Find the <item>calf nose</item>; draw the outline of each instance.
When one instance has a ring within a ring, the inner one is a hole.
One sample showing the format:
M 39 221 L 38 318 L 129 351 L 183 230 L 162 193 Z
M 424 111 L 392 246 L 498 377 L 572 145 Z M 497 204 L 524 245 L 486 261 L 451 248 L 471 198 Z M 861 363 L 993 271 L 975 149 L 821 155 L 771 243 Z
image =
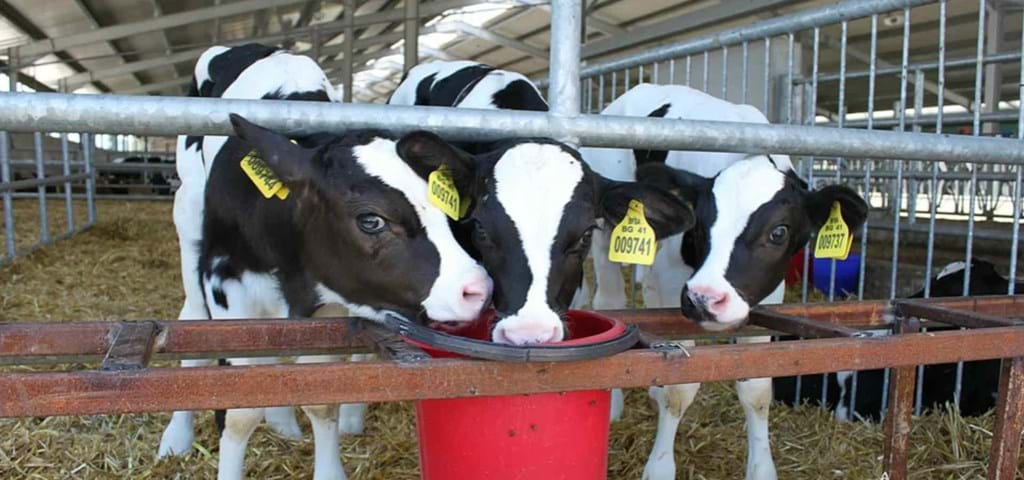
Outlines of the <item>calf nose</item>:
M 729 302 L 728 295 L 726 292 L 711 287 L 697 286 L 688 288 L 688 294 L 690 298 L 695 304 L 703 306 L 709 312 L 716 315 L 720 314 L 726 310 Z
M 462 290 L 462 301 L 465 307 L 470 309 L 481 310 L 485 308 L 491 293 L 491 282 L 484 278 L 480 278 L 465 284 Z
M 563 334 L 563 330 L 561 324 L 552 325 L 547 322 L 534 322 L 530 323 L 520 322 L 509 322 L 501 321 L 495 328 L 492 335 L 492 340 L 497 343 L 517 345 L 524 345 L 548 343 L 562 340 Z

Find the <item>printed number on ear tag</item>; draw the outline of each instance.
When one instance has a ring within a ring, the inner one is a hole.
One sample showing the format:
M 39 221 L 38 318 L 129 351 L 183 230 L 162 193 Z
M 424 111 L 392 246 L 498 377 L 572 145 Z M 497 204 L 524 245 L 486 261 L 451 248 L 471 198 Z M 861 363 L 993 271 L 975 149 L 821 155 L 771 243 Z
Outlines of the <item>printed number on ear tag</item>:
M 468 202 L 462 202 L 461 198 L 449 171 L 446 166 L 443 165 L 428 175 L 428 198 L 431 203 L 440 209 L 452 219 L 457 220 L 465 213 L 462 207 L 467 206 Z M 460 205 L 464 203 L 467 205 Z
M 844 260 L 847 258 L 851 248 L 853 239 L 849 229 L 842 217 L 840 203 L 834 202 L 831 208 L 830 214 L 827 220 L 818 233 L 814 253 L 815 258 Z
M 620 263 L 646 265 L 653 265 L 656 251 L 656 239 L 654 231 L 648 223 L 645 217 L 643 204 L 637 200 L 631 200 L 626 214 L 622 221 L 613 229 L 610 239 L 611 240 L 608 254 L 610 261 Z
M 285 200 L 289 194 L 289 190 L 259 156 L 254 149 L 246 155 L 241 161 L 241 168 L 259 190 L 264 197 L 268 199 L 275 196 L 281 200 Z

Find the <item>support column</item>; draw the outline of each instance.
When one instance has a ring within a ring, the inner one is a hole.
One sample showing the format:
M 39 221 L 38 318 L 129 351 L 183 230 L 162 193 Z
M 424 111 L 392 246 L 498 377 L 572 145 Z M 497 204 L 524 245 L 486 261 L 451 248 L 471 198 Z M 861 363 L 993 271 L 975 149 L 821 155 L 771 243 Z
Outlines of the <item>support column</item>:
M 349 103 L 353 102 L 354 56 L 355 31 L 354 26 L 354 21 L 356 5 L 354 0 L 345 0 L 344 7 L 344 17 L 345 27 L 343 49 L 344 47 L 342 69 L 343 91 L 344 101 Z
M 419 27 L 418 0 L 405 0 L 404 49 L 404 67 L 406 72 L 418 63 L 418 45 Z
M 555 116 L 570 118 L 578 116 L 580 111 L 580 82 L 579 78 L 580 60 L 582 12 L 581 0 L 561 0 L 552 4 L 549 80 L 548 100 L 550 107 L 550 113 Z M 573 138 L 562 138 L 558 140 L 574 144 L 579 140 Z
M 986 39 L 985 56 L 1001 53 L 1005 43 L 1003 39 L 1004 31 L 1004 11 L 996 2 L 986 1 L 986 22 L 985 33 Z M 984 71 L 983 104 L 982 113 L 990 113 L 998 111 L 1001 97 L 1001 87 L 1003 83 L 1002 64 L 993 63 L 985 66 Z M 982 125 L 982 134 L 999 134 L 999 122 L 988 122 Z

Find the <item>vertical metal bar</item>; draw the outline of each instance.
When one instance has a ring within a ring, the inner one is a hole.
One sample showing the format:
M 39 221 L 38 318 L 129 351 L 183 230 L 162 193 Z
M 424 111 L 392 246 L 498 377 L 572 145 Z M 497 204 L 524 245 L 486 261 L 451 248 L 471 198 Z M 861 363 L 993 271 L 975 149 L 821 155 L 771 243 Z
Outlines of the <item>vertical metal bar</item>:
M 933 162 L 930 192 L 932 196 L 929 215 L 929 227 L 927 245 L 924 292 L 925 298 L 930 297 L 931 282 L 933 263 L 937 206 L 941 198 L 941 194 L 938 190 L 938 184 L 939 162 Z M 946 13 L 947 0 L 941 0 L 940 5 L 939 29 L 938 62 L 936 129 L 936 134 L 941 135 L 943 131 L 944 112 L 945 74 Z
M 923 115 L 925 88 L 925 73 L 921 70 L 916 68 L 915 73 L 914 96 L 914 124 L 912 128 L 913 132 L 918 133 L 922 131 L 922 126 L 920 121 Z M 914 178 L 909 179 L 908 184 L 908 224 L 916 224 L 917 208 L 917 200 L 919 189 L 919 183 L 915 176 Z M 921 162 L 914 160 L 911 164 L 911 171 L 916 173 L 920 170 L 919 166 Z
M 319 63 L 321 47 L 321 34 L 320 30 L 319 25 L 313 25 L 311 33 L 311 54 L 313 59 L 318 63 Z
M 891 368 L 893 378 L 888 387 L 891 404 L 884 423 L 885 440 L 883 455 L 883 470 L 890 480 L 904 480 L 908 479 L 907 465 L 909 453 L 909 448 L 915 379 L 915 366 Z M 901 317 L 894 326 L 897 334 L 910 333 L 919 330 L 919 323 Z
M 975 81 L 975 90 L 973 114 L 973 136 L 981 136 L 981 125 L 980 116 L 982 109 L 982 100 L 983 62 L 985 39 L 985 22 L 986 0 L 978 0 L 979 11 L 978 16 L 978 32 L 976 56 Z M 973 249 L 973 239 L 975 220 L 977 177 L 978 165 L 967 163 L 971 169 L 970 192 L 970 203 L 968 215 L 968 224 L 965 257 L 963 295 L 969 295 L 970 287 L 971 264 Z M 958 363 L 958 388 L 959 386 L 959 374 L 962 369 L 962 363 Z M 959 394 L 956 399 L 959 405 Z
M 933 198 L 929 208 L 930 215 L 929 222 L 929 242 L 927 256 L 927 265 L 928 275 L 926 278 L 925 295 L 926 299 L 930 293 L 930 270 L 934 246 L 935 211 L 939 197 L 936 193 L 938 170 L 938 162 L 933 162 L 932 177 L 930 192 Z M 937 121 L 937 126 L 942 124 L 942 108 L 944 93 L 944 71 L 945 0 L 940 4 L 940 24 L 939 65 L 940 77 L 938 85 L 939 109 Z M 925 77 L 923 71 L 917 70 L 915 74 L 915 84 L 914 103 L 915 121 L 914 132 L 920 132 L 922 127 L 919 121 L 922 115 Z M 914 415 L 920 415 L 923 410 L 923 395 L 925 375 L 925 365 L 918 365 L 916 369 L 916 382 L 914 404 Z M 912 196 L 908 209 L 908 223 L 915 223 L 917 208 L 917 184 L 916 179 L 910 188 Z M 941 125 L 936 131 L 941 133 Z
M 603 112 L 605 104 L 604 103 L 605 96 L 604 95 L 604 81 L 605 77 L 603 74 L 599 77 L 598 88 L 598 99 L 599 97 L 598 104 L 599 112 Z
M 702 82 L 702 91 L 706 93 L 709 87 L 709 52 L 705 51 L 703 54 Z
M 675 59 L 669 59 L 669 84 L 675 84 L 676 80 L 676 76 Z
M 576 117 L 579 113 L 579 81 L 581 25 L 581 0 L 566 0 L 552 3 L 550 61 L 550 111 L 552 115 L 563 117 Z M 560 139 L 571 143 L 576 144 L 576 139 Z
M 343 20 L 345 25 L 344 36 L 342 73 L 343 83 L 344 101 L 350 103 L 354 102 L 353 94 L 354 72 L 354 51 L 355 35 L 354 20 L 357 6 L 355 0 L 344 0 Z
M 13 207 L 13 192 L 8 189 L 3 192 L 4 227 L 6 250 L 6 256 L 8 260 L 14 259 L 16 252 Z M 11 182 L 10 143 L 10 136 L 8 132 L 0 132 L 0 184 L 5 184 Z
M 794 33 L 790 32 L 787 36 L 787 45 L 788 49 L 787 58 L 787 70 L 785 90 L 785 96 L 787 117 L 785 123 L 789 124 L 793 124 L 793 95 L 792 97 L 793 85 L 794 55 Z
M 722 47 L 722 84 L 721 97 L 723 100 L 727 100 L 728 88 L 728 47 Z
M 39 237 L 39 242 L 44 245 L 50 243 L 48 220 L 48 216 L 45 179 L 45 167 L 43 155 L 43 134 L 40 132 L 33 132 L 34 157 L 36 170 L 37 182 L 37 197 L 38 201 L 40 230 Z
M 873 124 L 876 78 L 877 50 L 878 15 L 871 15 L 871 25 L 867 106 L 867 130 L 873 130 Z M 868 226 L 866 221 L 861 230 L 861 258 L 859 268 L 858 291 L 858 299 L 862 301 L 864 293 L 867 254 L 868 248 Z M 866 167 L 864 182 L 864 192 L 870 211 L 871 197 L 871 175 L 874 165 L 874 159 L 868 159 Z M 856 372 L 853 380 L 856 382 Z
M 763 101 L 763 112 L 765 115 L 770 117 L 769 113 L 770 107 L 770 92 L 771 76 L 770 72 L 771 58 L 771 37 L 765 37 L 764 42 L 764 81 L 763 92 L 764 96 Z
M 644 67 L 642 64 L 638 66 L 638 76 L 637 85 L 644 83 Z
M 81 136 L 81 146 L 83 155 L 84 171 L 88 176 L 86 180 L 87 221 L 87 226 L 92 226 L 96 220 L 95 193 L 95 172 L 93 166 L 93 136 L 89 133 L 83 133 Z
M 661 82 L 659 76 L 659 62 L 654 62 L 653 65 L 653 69 L 652 74 L 651 83 L 656 84 L 661 84 Z
M 895 298 L 897 283 L 900 223 L 900 213 L 902 201 L 903 159 L 896 159 L 896 177 L 894 210 L 891 271 L 890 280 L 890 299 Z M 900 77 L 900 93 L 898 107 L 898 113 L 899 131 L 905 131 L 905 117 L 908 76 L 910 24 L 910 8 L 904 8 L 904 19 L 902 57 Z
M 1017 165 L 1013 202 L 1013 221 L 1009 271 L 1008 294 L 1011 295 L 1015 294 L 1015 287 L 1017 267 L 1020 223 L 1022 206 L 1021 207 L 1022 187 L 1022 173 L 1024 167 Z M 1024 139 L 1024 60 L 1020 64 L 1020 84 L 1018 92 L 1018 139 Z M 1024 15 L 1022 15 L 1021 51 L 1024 56 Z
M 631 78 L 629 68 L 624 69 L 624 93 L 629 91 L 631 86 Z
M 613 71 L 611 75 L 611 83 L 610 102 L 615 100 L 617 97 L 617 72 Z
M 418 63 L 419 13 L 419 0 L 404 0 L 405 12 L 403 53 L 404 55 L 404 65 L 406 72 Z
M 593 97 L 593 78 L 588 78 L 586 81 L 586 113 L 592 114 L 597 112 L 594 112 Z
M 845 125 L 846 106 L 845 100 L 848 31 L 848 23 L 845 19 L 841 24 L 840 66 L 839 75 L 838 108 L 838 128 L 842 129 Z M 830 262 L 829 288 L 828 297 L 830 303 L 834 300 L 835 292 L 835 282 L 837 261 L 833 258 Z M 841 184 L 842 157 L 836 157 L 835 167 L 836 169 L 836 183 Z M 819 29 L 815 27 L 815 50 L 817 50 L 818 33 Z
M 741 103 L 746 104 L 748 100 L 748 93 L 749 47 L 749 42 L 745 40 L 742 44 L 742 67 L 741 90 Z M 813 119 L 814 113 L 812 110 L 811 115 Z
M 1013 480 L 1016 475 L 1021 446 L 1021 437 L 1024 432 L 1024 356 L 1003 360 L 998 390 L 995 426 L 993 433 L 988 474 L 989 480 Z
M 689 55 L 686 57 L 685 68 L 685 85 L 690 87 L 691 83 L 691 77 L 692 67 L 691 69 L 692 59 Z
M 813 32 L 814 36 L 812 58 L 811 92 L 809 102 L 809 110 L 810 125 L 814 125 L 814 119 L 816 115 L 816 108 L 820 51 L 820 28 L 815 28 Z M 809 286 L 809 268 L 811 260 L 810 257 L 810 245 L 804 248 L 802 281 L 801 290 L 801 300 L 803 304 L 807 302 Z M 809 157 L 808 178 L 808 183 L 813 189 L 814 185 L 814 157 Z M 827 385 L 827 380 L 823 385 Z
M 65 198 L 65 206 L 67 218 L 67 229 L 66 234 L 71 235 L 75 231 L 74 220 L 74 212 L 72 186 L 72 182 L 69 180 L 64 182 Z M 65 131 L 60 134 L 61 148 L 62 173 L 65 177 L 70 176 L 71 172 L 68 135 Z M 60 80 L 60 92 L 67 93 L 67 88 L 66 79 Z

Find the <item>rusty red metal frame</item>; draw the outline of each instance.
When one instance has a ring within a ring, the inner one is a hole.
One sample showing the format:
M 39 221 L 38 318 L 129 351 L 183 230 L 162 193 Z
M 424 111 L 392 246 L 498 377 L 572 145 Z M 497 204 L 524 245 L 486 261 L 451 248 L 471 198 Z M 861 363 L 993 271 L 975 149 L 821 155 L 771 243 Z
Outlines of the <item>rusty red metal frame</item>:
M 751 322 L 776 332 L 816 338 L 763 344 L 711 345 L 689 348 L 685 355 L 667 355 L 664 350 L 642 349 L 588 362 L 519 364 L 449 359 L 430 359 L 386 332 L 354 319 L 267 320 L 36 324 L 0 324 L 0 362 L 7 363 L 106 357 L 101 370 L 0 373 L 0 417 L 71 415 L 405 400 L 517 394 L 716 381 L 894 367 L 890 390 L 891 406 L 887 415 L 884 466 L 891 479 L 906 479 L 915 365 L 1006 358 L 1001 379 L 989 479 L 1012 479 L 1018 461 L 1021 431 L 1024 426 L 1024 326 L 1016 320 L 1024 315 L 1024 295 L 912 301 L 839 303 L 826 305 L 780 306 L 755 310 Z M 219 357 L 264 354 L 344 352 L 356 349 L 375 349 L 384 359 L 374 362 L 269 365 L 236 367 L 146 368 L 149 357 Z M 651 338 L 678 338 L 705 334 L 672 310 L 639 310 L 606 312 L 639 327 Z M 894 336 L 864 337 L 858 328 L 886 326 L 893 313 L 898 314 Z M 916 334 L 922 320 L 976 328 Z M 762 328 L 749 328 L 741 334 L 765 334 Z

